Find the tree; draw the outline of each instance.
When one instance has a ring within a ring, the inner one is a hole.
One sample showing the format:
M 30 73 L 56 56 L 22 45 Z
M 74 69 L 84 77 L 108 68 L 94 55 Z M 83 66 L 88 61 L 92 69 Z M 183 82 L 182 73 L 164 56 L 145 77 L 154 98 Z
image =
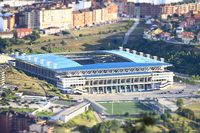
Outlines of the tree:
M 126 117 L 128 117 L 130 115 L 129 112 L 127 112 L 123 115 Z
M 62 45 L 65 45 L 66 43 L 63 39 L 61 42 Z
M 32 42 L 40 38 L 40 34 L 38 30 L 34 30 L 31 35 L 26 38 L 30 39 Z
M 116 133 L 117 133 L 118 129 L 119 131 L 120 125 L 120 123 L 116 120 L 112 120 L 114 121 L 107 121 L 100 123 L 99 123 L 96 125 L 92 127 L 91 132 L 94 133 L 104 133 L 114 131 Z
M 142 119 L 141 120 L 145 127 L 146 126 L 153 126 L 155 123 L 155 119 L 152 117 L 146 114 L 144 114 Z
M 183 99 L 179 98 L 178 100 L 177 98 L 176 104 L 179 108 L 183 106 L 184 104 Z
M 185 117 L 189 119 L 191 119 L 195 118 L 194 111 L 193 111 L 189 109 L 184 108 L 180 108 L 177 110 L 177 114 L 178 114 Z
M 111 125 L 110 129 L 116 133 L 118 132 L 116 131 L 118 131 L 120 127 L 120 123 L 116 120 L 112 120 L 114 121 L 111 121 Z
M 161 114 L 161 116 L 160 116 L 164 123 L 167 119 L 167 115 L 165 114 Z

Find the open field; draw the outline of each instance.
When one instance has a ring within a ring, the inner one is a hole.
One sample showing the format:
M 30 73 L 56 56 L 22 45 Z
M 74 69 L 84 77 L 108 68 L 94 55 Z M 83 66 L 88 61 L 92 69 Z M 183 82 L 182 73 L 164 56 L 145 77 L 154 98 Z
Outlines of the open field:
M 80 30 L 77 30 L 71 31 L 77 36 L 81 35 L 79 34 L 85 35 L 92 34 L 90 35 L 98 34 L 102 32 L 104 33 L 117 32 L 125 32 L 129 29 L 127 28 L 130 27 L 133 23 L 133 21 L 124 21 L 126 22 L 121 22 L 117 23 L 109 24 L 101 26 L 97 26 L 90 28 L 88 28 Z
M 132 102 L 133 101 L 129 102 L 117 102 L 111 103 L 113 102 L 99 103 L 99 104 L 105 107 L 108 110 L 106 111 L 108 114 L 112 114 L 113 111 L 113 114 L 125 114 L 127 112 L 130 114 L 138 114 L 144 112 L 151 112 L 152 110 L 150 109 L 145 105 L 141 103 L 137 102 Z
M 121 43 L 123 39 L 123 37 L 125 33 L 128 29 L 132 25 L 133 21 L 125 21 L 117 23 L 93 27 L 80 30 L 77 30 L 69 31 L 78 37 L 77 41 L 73 36 L 69 34 L 62 36 L 52 36 L 54 35 L 48 36 L 42 36 L 42 37 L 31 44 L 29 43 L 17 45 L 14 45 L 6 49 L 5 52 L 8 52 L 17 50 L 22 52 L 31 53 L 37 53 L 58 52 L 68 52 L 75 51 L 94 50 L 98 50 L 104 48 L 106 49 L 111 48 L 116 45 L 117 48 Z

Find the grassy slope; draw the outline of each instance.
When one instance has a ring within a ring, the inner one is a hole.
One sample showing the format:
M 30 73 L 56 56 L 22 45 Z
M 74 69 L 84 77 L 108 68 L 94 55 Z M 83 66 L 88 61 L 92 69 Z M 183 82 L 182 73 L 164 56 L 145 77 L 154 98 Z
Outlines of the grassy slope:
M 54 113 L 52 112 L 42 111 L 44 112 L 36 112 L 36 116 L 41 117 L 50 117 L 54 115 Z
M 94 115 L 93 111 L 90 111 L 90 110 L 72 119 L 71 121 L 73 121 L 77 124 L 75 125 L 82 125 L 87 127 L 91 127 L 97 123 L 96 119 Z
M 29 76 L 24 73 L 17 70 L 13 68 L 8 71 L 7 70 L 6 77 L 6 83 L 10 84 L 15 85 L 18 87 L 18 91 L 28 95 L 34 95 L 45 96 L 46 94 L 49 95 L 56 96 L 60 96 L 62 95 L 58 94 L 52 90 L 52 87 L 48 85 L 45 81 L 39 80 L 35 78 Z
M 36 43 L 31 45 L 27 44 L 16 45 L 11 47 L 7 48 L 7 51 L 9 51 L 9 49 L 14 49 L 12 50 L 18 49 L 21 51 L 28 53 L 30 51 L 27 49 L 31 48 L 33 51 L 33 53 L 43 53 L 47 52 L 43 50 L 40 48 L 43 46 L 45 46 L 51 49 L 51 52 L 59 52 L 78 51 L 87 50 L 86 47 L 86 45 L 90 45 L 93 47 L 89 47 L 93 50 L 95 50 L 101 48 L 97 45 L 101 43 L 103 47 L 104 43 L 108 44 L 108 40 L 113 40 L 107 36 L 111 36 L 115 34 L 123 33 L 127 31 L 127 27 L 130 27 L 131 23 L 128 21 L 124 21 L 126 22 L 121 22 L 119 23 L 106 25 L 99 27 L 95 27 L 87 29 L 85 29 L 77 31 L 72 31 L 75 35 L 79 36 L 79 34 L 85 35 L 84 36 L 79 38 L 79 40 L 75 40 L 71 35 L 61 36 L 46 36 L 42 37 L 36 41 Z M 62 40 L 66 42 L 66 44 L 60 44 Z M 116 32 L 112 32 L 108 33 L 110 31 L 114 31 L 112 30 L 117 30 Z M 103 34 L 99 34 L 99 32 L 106 32 Z M 105 37 L 109 39 L 103 39 L 101 38 L 106 38 Z M 99 41 L 104 40 L 101 42 Z
M 70 133 L 70 128 L 76 127 L 77 126 L 81 126 L 90 127 L 94 126 L 97 122 L 95 117 L 93 111 L 90 110 L 80 115 L 75 117 L 66 123 L 68 125 L 72 125 L 74 126 L 67 127 L 63 126 L 55 127 L 55 130 L 53 130 L 57 133 Z M 78 133 L 80 132 L 76 130 L 76 133 Z M 71 124 L 72 123 L 74 124 Z
M 194 111 L 196 117 L 199 118 L 200 118 L 200 103 L 195 103 L 197 104 L 193 104 L 185 106 L 185 108 L 186 108 L 190 109 Z

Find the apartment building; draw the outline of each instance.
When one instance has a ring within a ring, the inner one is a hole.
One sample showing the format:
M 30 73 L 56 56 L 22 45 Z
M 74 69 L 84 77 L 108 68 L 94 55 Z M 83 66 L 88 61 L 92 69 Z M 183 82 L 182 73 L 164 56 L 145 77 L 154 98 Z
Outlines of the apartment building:
M 84 12 L 80 10 L 78 11 L 74 11 L 73 14 L 73 27 L 81 27 L 85 26 L 84 19 Z
M 78 27 L 89 26 L 94 24 L 98 24 L 106 22 L 113 21 L 118 19 L 118 6 L 115 4 L 111 4 L 101 7 L 90 8 L 82 10 L 76 11 L 73 12 L 73 27 Z
M 105 9 L 107 10 L 107 13 L 106 16 L 107 14 L 106 21 L 112 21 L 117 19 L 118 17 L 118 6 L 115 4 L 109 4 L 108 7 L 107 5 Z
M 10 13 L 4 13 L 6 14 L 1 14 L 0 19 L 0 31 L 3 32 L 8 32 L 13 31 L 13 30 L 15 23 L 15 15 Z
M 162 10 L 161 15 L 162 13 L 162 17 L 166 17 L 167 15 L 171 15 L 176 13 L 177 14 L 181 15 L 182 14 L 186 14 L 191 11 L 195 14 L 197 14 L 200 10 L 200 3 L 198 2 L 194 3 L 180 4 L 173 5 L 171 4 L 163 5 L 161 6 Z
M 17 15 L 18 17 L 18 24 L 17 22 L 18 27 L 24 27 L 34 29 L 43 29 L 51 27 L 58 27 L 62 29 L 69 29 L 72 25 L 72 9 L 70 8 L 63 7 L 55 8 L 57 7 L 52 7 L 48 8 L 44 7 L 45 8 L 39 8 L 27 9 L 21 12 Z
M 129 15 L 131 17 L 136 17 L 138 15 L 143 18 L 146 17 L 152 16 L 153 17 L 162 15 L 161 14 L 161 6 L 159 5 L 155 5 L 148 3 L 137 3 L 129 2 L 127 6 L 127 15 Z
M 87 9 L 83 11 L 84 15 L 84 23 L 87 25 L 85 26 L 89 26 L 93 25 L 93 13 L 92 9 Z

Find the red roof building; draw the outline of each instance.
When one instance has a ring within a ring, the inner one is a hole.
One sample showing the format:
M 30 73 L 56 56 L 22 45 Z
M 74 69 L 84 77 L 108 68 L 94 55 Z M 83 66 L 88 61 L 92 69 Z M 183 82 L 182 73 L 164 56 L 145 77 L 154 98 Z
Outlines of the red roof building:
M 17 28 L 16 31 L 16 37 L 19 38 L 23 38 L 31 34 L 32 34 L 32 29 L 30 28 Z

